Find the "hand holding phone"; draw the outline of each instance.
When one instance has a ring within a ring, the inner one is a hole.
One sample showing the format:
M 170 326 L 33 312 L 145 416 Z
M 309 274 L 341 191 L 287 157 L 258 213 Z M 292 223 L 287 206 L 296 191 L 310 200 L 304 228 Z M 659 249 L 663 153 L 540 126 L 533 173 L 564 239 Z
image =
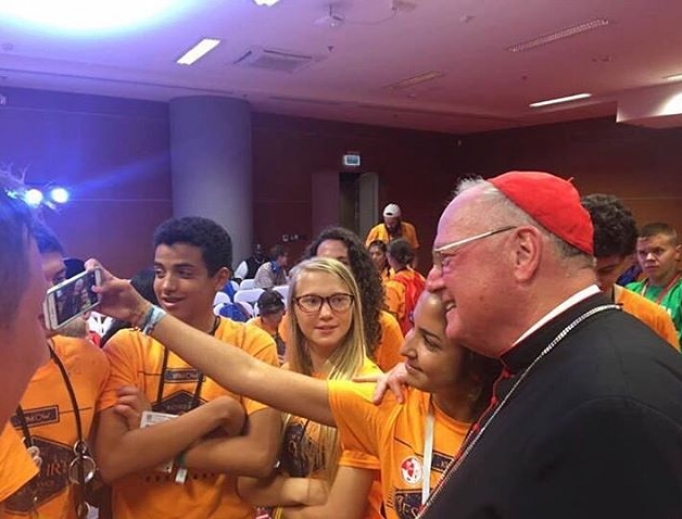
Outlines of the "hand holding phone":
M 100 268 L 83 272 L 55 286 L 48 290 L 44 304 L 44 315 L 47 328 L 51 330 L 57 330 L 73 320 L 96 307 L 100 301 L 100 295 L 91 289 L 95 286 L 102 286 L 102 273 Z

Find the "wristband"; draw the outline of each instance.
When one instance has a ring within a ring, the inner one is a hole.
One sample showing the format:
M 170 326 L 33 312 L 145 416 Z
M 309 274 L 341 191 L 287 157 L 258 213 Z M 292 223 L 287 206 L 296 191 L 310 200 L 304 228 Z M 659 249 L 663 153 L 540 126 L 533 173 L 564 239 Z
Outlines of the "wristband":
M 141 332 L 146 335 L 151 335 L 154 329 L 160 320 L 167 315 L 166 311 L 161 308 L 154 305 L 150 307 L 150 308 L 139 326 Z
M 187 453 L 187 449 L 185 449 L 178 454 L 174 460 L 177 467 L 182 468 L 186 468 L 185 462 L 185 458 Z

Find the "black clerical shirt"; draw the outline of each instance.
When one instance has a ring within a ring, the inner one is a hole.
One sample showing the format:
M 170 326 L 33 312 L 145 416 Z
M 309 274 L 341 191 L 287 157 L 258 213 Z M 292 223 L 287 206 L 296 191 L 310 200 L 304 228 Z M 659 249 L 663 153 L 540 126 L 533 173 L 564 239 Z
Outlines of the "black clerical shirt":
M 489 425 L 458 470 L 447 476 L 423 512 L 423 518 L 481 519 L 486 518 L 525 519 L 682 519 L 682 356 L 635 318 L 618 310 L 606 310 L 586 319 L 572 330 L 553 350 L 537 363 Z M 530 335 L 503 356 L 506 369 L 501 380 L 496 384 L 494 401 L 498 406 L 520 375 L 561 330 L 576 318 L 593 308 L 611 303 L 599 293 L 575 305 Z M 480 426 L 492 415 L 489 409 Z

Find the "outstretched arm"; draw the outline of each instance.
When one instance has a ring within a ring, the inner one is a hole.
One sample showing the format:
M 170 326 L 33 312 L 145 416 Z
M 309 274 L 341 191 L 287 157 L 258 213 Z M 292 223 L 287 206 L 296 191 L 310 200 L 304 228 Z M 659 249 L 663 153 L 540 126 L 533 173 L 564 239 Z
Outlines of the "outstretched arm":
M 332 414 L 329 406 L 326 382 L 278 368 L 259 361 L 238 348 L 231 346 L 187 325 L 170 315 L 165 315 L 156 325 L 151 333 L 154 338 L 203 373 L 234 393 L 243 395 L 278 409 L 328 425 L 334 425 Z M 118 279 L 103 269 L 104 286 L 97 288 L 101 296 L 99 312 L 119 318 L 126 319 L 135 324 L 141 324 L 152 305 L 142 298 L 127 281 Z M 98 267 L 97 263 L 90 259 L 88 268 Z

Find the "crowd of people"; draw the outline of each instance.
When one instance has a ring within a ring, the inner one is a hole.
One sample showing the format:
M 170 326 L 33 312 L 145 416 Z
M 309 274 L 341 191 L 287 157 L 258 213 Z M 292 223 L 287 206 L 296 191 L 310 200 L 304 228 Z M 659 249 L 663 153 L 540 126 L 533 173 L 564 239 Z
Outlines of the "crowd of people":
M 23 185 L 11 178 L 0 177 L 0 338 L 6 355 L 0 369 L 0 517 L 86 518 L 95 505 L 101 518 L 327 518 L 654 518 L 682 517 L 682 283 L 679 265 L 682 246 L 673 227 L 659 222 L 638 227 L 632 214 L 614 195 L 580 195 L 570 182 L 548 173 L 512 171 L 489 179 L 464 179 L 438 222 L 431 267 L 419 273 L 417 233 L 396 204 L 388 204 L 365 240 L 345 228 L 331 227 L 317 235 L 290 271 L 287 249 L 275 244 L 267 257 L 261 244 L 232 272 L 232 239 L 220 224 L 203 217 L 172 218 L 154 232 L 152 266 L 130 280 L 119 279 L 94 259 L 84 266 L 102 271 L 99 311 L 115 320 L 96 346 L 79 320 L 77 330 L 47 330 L 42 323 L 44 291 L 66 277 L 65 251 L 58 238 L 22 200 Z M 261 290 L 254 317 L 244 324 L 216 313 L 216 294 L 249 279 Z M 636 258 L 642 273 L 625 287 L 617 284 Z

